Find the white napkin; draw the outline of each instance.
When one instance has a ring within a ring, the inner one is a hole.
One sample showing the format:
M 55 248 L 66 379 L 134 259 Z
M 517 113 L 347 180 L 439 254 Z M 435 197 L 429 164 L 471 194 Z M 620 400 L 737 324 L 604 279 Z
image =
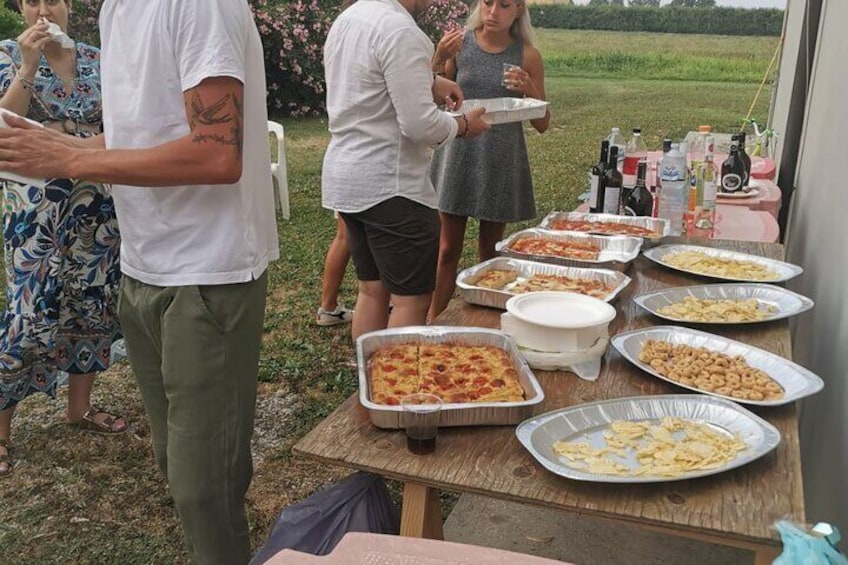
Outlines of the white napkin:
M 44 188 L 50 179 L 36 179 L 19 175 L 14 173 L 0 171 L 0 179 L 5 179 L 24 184 L 35 186 L 39 188 Z M 3 118 L 4 116 L 8 115 L 20 117 L 13 112 L 0 108 L 0 128 L 6 128 L 10 127 Z M 24 118 L 26 121 L 39 127 L 44 127 L 37 122 Z
M 57 24 L 53 22 L 48 22 L 47 34 L 51 36 L 52 40 L 58 42 L 60 46 L 66 49 L 73 49 L 75 46 L 75 42 L 66 34 L 65 34 Z

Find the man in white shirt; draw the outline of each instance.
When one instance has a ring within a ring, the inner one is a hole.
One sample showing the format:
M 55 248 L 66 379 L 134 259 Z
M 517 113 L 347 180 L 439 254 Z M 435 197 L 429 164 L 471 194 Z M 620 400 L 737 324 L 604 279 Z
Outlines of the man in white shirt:
M 268 158 L 266 95 L 262 46 L 246 0 L 105 0 L 100 15 L 104 135 L 84 141 L 11 120 L 16 129 L 0 129 L 0 168 L 38 178 L 82 178 L 111 183 L 122 233 L 121 264 L 123 275 L 119 312 L 130 359 L 149 417 L 156 459 L 166 477 L 182 523 L 190 556 L 195 563 L 246 563 L 251 552 L 243 499 L 253 474 L 250 450 L 267 281 L 267 267 L 279 254 Z
M 353 339 L 370 330 L 424 323 L 434 285 L 440 228 L 436 193 L 428 175 L 432 148 L 447 143 L 455 137 L 473 137 L 491 128 L 482 118 L 482 108 L 454 117 L 438 109 L 436 103 L 462 104 L 462 92 L 455 83 L 431 73 L 432 44 L 413 19 L 427 7 L 431 0 L 360 0 L 339 14 L 328 35 L 324 52 L 329 128 L 332 137 L 324 159 L 322 178 L 323 206 L 339 212 L 347 227 L 349 245 L 360 286 L 352 328 Z M 390 301 L 393 306 L 391 316 L 387 313 Z

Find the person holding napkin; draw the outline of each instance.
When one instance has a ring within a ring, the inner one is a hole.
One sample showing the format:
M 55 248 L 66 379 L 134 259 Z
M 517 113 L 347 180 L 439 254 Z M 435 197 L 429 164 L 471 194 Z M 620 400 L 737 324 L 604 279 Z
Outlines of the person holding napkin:
M 119 263 L 120 237 L 112 198 L 102 184 L 82 180 L 55 179 L 37 184 L 4 181 L 3 201 L 4 250 L 7 287 L 5 308 L 0 317 L 0 478 L 8 475 L 14 470 L 9 438 L 15 405 L 32 393 L 43 392 L 55 397 L 58 370 L 69 374 L 68 422 L 102 433 L 121 433 L 129 426 L 122 417 L 92 406 L 90 398 L 95 374 L 109 368 L 111 344 L 122 336 L 115 311 L 120 274 Z M 28 27 L 17 39 L 0 42 L 0 108 L 17 113 L 70 136 L 85 138 L 101 132 L 100 53 L 96 47 L 74 42 L 66 35 L 70 5 L 69 0 L 18 0 L 18 5 Z

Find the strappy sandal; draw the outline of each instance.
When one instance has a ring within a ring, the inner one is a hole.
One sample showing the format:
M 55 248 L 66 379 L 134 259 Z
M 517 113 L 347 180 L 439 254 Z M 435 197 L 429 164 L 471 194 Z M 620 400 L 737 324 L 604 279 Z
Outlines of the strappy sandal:
M 93 405 L 92 405 L 79 421 L 69 422 L 70 425 L 77 427 L 81 429 L 98 433 L 112 435 L 120 434 L 126 432 L 129 428 L 129 424 L 121 415 L 113 415 Z M 124 427 L 120 429 L 115 429 L 114 424 L 119 419 L 124 419 L 125 423 Z M 96 417 L 103 414 L 107 416 L 99 423 Z
M 0 464 L 4 463 L 9 466 L 4 470 L 0 470 L 0 479 L 7 477 L 12 474 L 15 465 L 12 457 L 13 449 L 8 439 L 0 439 L 0 448 L 6 449 L 6 454 L 0 455 Z

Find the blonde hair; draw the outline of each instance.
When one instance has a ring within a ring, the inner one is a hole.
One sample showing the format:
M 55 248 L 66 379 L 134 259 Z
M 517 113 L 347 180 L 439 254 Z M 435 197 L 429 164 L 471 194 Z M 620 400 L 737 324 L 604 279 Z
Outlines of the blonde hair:
M 533 33 L 529 11 L 526 4 L 526 0 L 513 0 L 515 4 L 519 9 L 515 19 L 509 29 L 510 36 L 526 45 L 533 46 Z M 480 0 L 476 0 L 469 14 L 466 24 L 466 29 L 470 31 L 475 31 L 479 29 L 484 25 L 480 14 L 481 4 Z M 502 0 L 492 0 L 497 2 Z

